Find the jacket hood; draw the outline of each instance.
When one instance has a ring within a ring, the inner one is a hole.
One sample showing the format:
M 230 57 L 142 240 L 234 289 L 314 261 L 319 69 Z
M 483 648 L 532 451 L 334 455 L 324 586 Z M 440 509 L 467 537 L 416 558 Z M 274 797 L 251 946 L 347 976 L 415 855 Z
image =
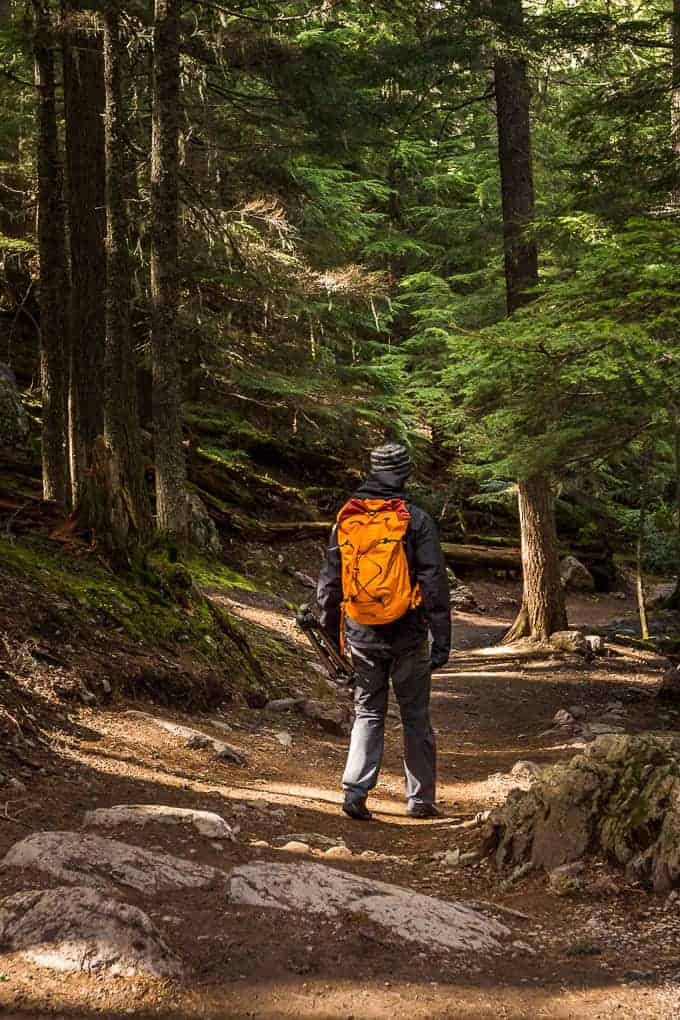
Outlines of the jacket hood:
M 354 495 L 359 498 L 385 498 L 398 497 L 405 498 L 404 489 L 408 475 L 386 471 L 371 473 L 357 490 Z

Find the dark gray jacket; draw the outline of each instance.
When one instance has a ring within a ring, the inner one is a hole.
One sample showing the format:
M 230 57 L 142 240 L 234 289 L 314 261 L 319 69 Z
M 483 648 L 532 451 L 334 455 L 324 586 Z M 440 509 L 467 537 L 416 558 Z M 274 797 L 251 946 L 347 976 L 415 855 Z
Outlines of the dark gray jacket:
M 448 581 L 436 525 L 429 515 L 409 501 L 403 491 L 403 482 L 399 477 L 386 472 L 371 474 L 353 496 L 364 499 L 403 498 L 412 517 L 406 535 L 406 553 L 411 572 L 412 582 L 420 585 L 424 603 L 393 623 L 373 626 L 359 624 L 347 617 L 345 621 L 345 637 L 350 646 L 400 655 L 418 646 L 426 638 L 429 629 L 433 639 L 432 655 L 448 655 L 451 642 L 451 618 Z M 321 623 L 332 638 L 339 642 L 342 594 L 341 573 L 341 557 L 334 528 L 318 582 L 317 597 L 321 610 Z

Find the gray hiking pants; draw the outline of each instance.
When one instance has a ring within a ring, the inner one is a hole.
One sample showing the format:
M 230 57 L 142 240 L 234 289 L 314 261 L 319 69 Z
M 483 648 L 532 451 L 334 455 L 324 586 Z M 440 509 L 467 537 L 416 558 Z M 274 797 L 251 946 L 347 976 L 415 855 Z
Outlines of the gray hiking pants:
M 365 649 L 351 648 L 351 658 L 359 677 L 354 696 L 355 717 L 346 765 L 342 781 L 346 796 L 350 799 L 364 799 L 377 782 L 383 755 L 385 722 L 388 704 L 390 677 L 399 706 L 403 728 L 406 795 L 409 805 L 434 804 L 436 773 L 436 746 L 429 713 L 431 680 L 429 644 L 425 641 L 414 650 L 394 657 Z

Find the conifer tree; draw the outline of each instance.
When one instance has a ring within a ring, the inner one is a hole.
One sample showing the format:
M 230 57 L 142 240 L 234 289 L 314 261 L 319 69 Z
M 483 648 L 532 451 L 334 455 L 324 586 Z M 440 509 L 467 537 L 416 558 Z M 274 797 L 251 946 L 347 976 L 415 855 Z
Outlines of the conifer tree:
M 56 109 L 54 38 L 49 9 L 45 0 L 34 0 L 34 53 L 37 100 L 38 247 L 40 268 L 40 330 L 42 417 L 42 478 L 44 498 L 65 507 L 70 499 L 70 492 L 66 438 L 66 416 L 68 373 L 68 350 L 67 273 L 61 167 Z
M 105 96 L 106 223 L 106 331 L 104 433 L 107 450 L 101 447 L 98 457 L 109 460 L 106 477 L 99 479 L 106 491 L 99 496 L 105 500 L 109 509 L 108 540 L 117 555 L 122 557 L 133 538 L 143 536 L 147 528 L 147 508 L 136 397 L 136 369 L 130 322 L 130 262 L 128 252 L 128 232 L 124 196 L 126 136 L 123 125 L 121 16 L 118 0 L 106 0 L 102 16 Z
M 157 527 L 160 531 L 183 540 L 187 532 L 186 468 L 182 439 L 181 404 L 181 383 L 177 328 L 178 284 L 178 147 L 180 104 L 179 83 L 179 26 L 180 0 L 155 0 L 154 18 L 151 177 L 151 334 Z
M 91 464 L 94 441 L 103 433 L 105 314 L 102 298 L 105 275 L 105 241 L 104 90 L 102 44 L 98 21 L 92 5 L 75 0 L 64 0 L 62 22 L 64 103 L 70 269 L 70 320 L 71 334 L 69 408 L 69 436 L 71 479 L 74 505 L 78 502 L 85 475 Z
M 531 290 L 538 287 L 538 262 L 536 244 L 531 232 L 534 210 L 533 166 L 531 149 L 530 98 L 525 59 L 513 52 L 497 54 L 494 67 L 500 175 L 501 181 L 507 311 L 510 315 L 531 298 Z M 518 479 L 518 491 L 524 591 L 520 614 L 505 638 L 509 641 L 526 636 L 539 640 L 546 640 L 551 633 L 566 627 L 566 612 L 560 578 L 553 495 L 549 473 L 538 470 Z M 522 0 L 498 0 L 495 6 L 502 27 L 516 42 L 522 23 Z

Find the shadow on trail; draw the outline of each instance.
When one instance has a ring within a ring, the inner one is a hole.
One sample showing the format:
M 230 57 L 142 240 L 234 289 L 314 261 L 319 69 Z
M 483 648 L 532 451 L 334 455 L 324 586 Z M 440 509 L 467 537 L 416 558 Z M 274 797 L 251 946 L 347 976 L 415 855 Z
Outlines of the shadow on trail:
M 269 1020 L 329 1020 L 368 1015 L 356 998 L 358 988 L 375 1018 L 412 1017 L 416 1020 L 478 1020 L 505 1015 L 514 1017 L 561 1016 L 559 1003 L 569 994 L 602 996 L 610 1007 L 619 990 L 596 958 L 580 961 L 576 970 L 562 964 L 553 951 L 517 961 L 509 947 L 496 956 L 480 956 L 478 972 L 461 965 L 462 956 L 433 951 L 418 959 L 416 974 L 404 962 L 413 957 L 413 949 L 384 931 L 377 933 L 358 918 L 339 917 L 337 923 L 296 913 L 231 905 L 224 894 L 199 889 L 148 897 L 121 886 L 119 895 L 151 915 L 173 950 L 186 961 L 186 973 L 177 987 L 166 985 L 151 1009 L 142 996 L 133 1015 L 164 1020 L 239 1020 L 248 1016 Z M 146 770 L 144 776 L 110 774 L 114 757 L 101 747 L 99 762 L 79 762 L 73 785 L 64 790 L 58 756 L 52 769 L 62 795 L 58 817 L 44 807 L 45 802 L 56 805 L 54 776 L 38 780 L 30 795 L 44 806 L 24 820 L 29 829 L 80 829 L 84 810 L 116 803 L 168 804 L 226 813 L 231 801 L 259 797 L 265 806 L 279 807 L 285 797 L 288 817 L 273 833 L 271 820 L 253 810 L 243 816 L 238 841 L 219 848 L 180 827 L 160 826 L 88 831 L 185 857 L 228 871 L 236 865 L 262 860 L 292 863 L 302 860 L 414 888 L 449 899 L 466 899 L 453 874 L 432 888 L 429 871 L 414 870 L 418 855 L 449 844 L 448 819 L 426 825 L 408 822 L 397 804 L 380 806 L 375 822 L 365 827 L 349 821 L 336 810 L 340 793 L 295 783 L 282 783 L 213 763 L 201 754 L 184 777 L 166 774 L 158 760 L 143 760 L 143 747 L 134 758 Z M 91 1020 L 102 1015 L 101 1008 L 81 1008 L 80 1001 L 96 1000 L 102 988 L 102 977 L 82 975 L 71 978 L 41 970 L 39 980 L 45 994 L 35 993 L 36 976 L 22 986 L 21 998 L 12 1002 L 13 968 L 8 983 L 0 984 L 0 1012 L 5 1020 Z M 323 832 L 344 838 L 356 854 L 349 861 L 300 856 L 275 848 L 286 832 Z M 465 761 L 471 777 L 488 773 L 492 757 L 516 753 L 503 744 L 469 752 L 456 750 L 458 768 Z M 384 863 L 357 855 L 380 844 L 403 855 L 406 840 L 415 859 L 387 871 Z M 111 999 L 104 1015 L 111 1020 L 130 1016 L 125 982 L 106 983 Z M 45 876 L 0 871 L 0 893 L 45 885 Z M 0 852 L 27 834 L 27 830 L 0 828 Z M 529 937 L 526 923 L 510 923 L 514 939 Z M 265 835 L 271 846 L 259 851 L 248 842 Z M 481 895 L 494 896 L 495 884 L 490 878 Z M 631 966 L 627 949 L 616 970 Z M 163 1005 L 165 995 L 182 1005 Z M 221 790 L 200 788 L 209 781 Z M 172 926 L 173 916 L 181 919 L 181 926 Z

